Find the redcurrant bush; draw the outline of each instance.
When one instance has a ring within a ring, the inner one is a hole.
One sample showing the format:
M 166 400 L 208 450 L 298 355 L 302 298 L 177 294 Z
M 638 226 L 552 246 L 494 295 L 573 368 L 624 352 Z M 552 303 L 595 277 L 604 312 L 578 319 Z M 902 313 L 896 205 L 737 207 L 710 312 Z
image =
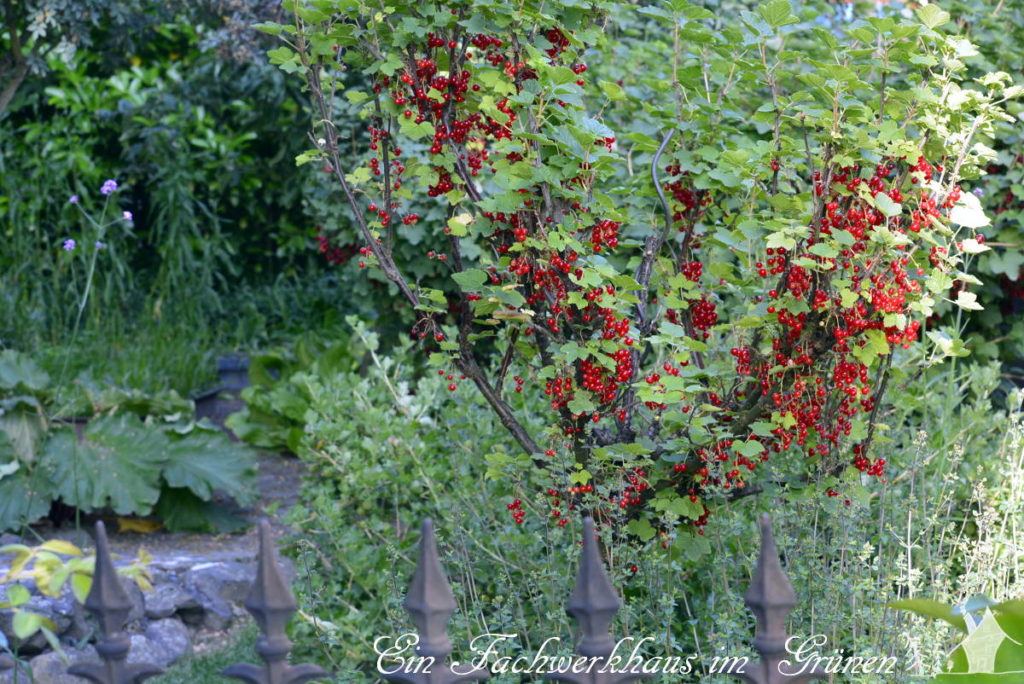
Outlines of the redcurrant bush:
M 440 372 L 470 380 L 550 484 L 548 492 L 518 492 L 507 508 L 517 524 L 528 514 L 522 500 L 533 495 L 552 526 L 582 508 L 649 539 L 683 520 L 699 531 L 717 505 L 785 479 L 821 482 L 821 495 L 845 497 L 863 482 L 892 475 L 877 431 L 879 411 L 904 349 L 929 341 L 926 323 L 938 301 L 978 309 L 962 255 L 980 250 L 987 218 L 966 182 L 981 176 L 991 151 L 983 142 L 1006 116 L 1000 105 L 1016 93 L 1000 75 L 965 82 L 969 41 L 947 32 L 950 16 L 930 4 L 911 18 L 872 18 L 835 33 L 796 13 L 787 0 L 771 0 L 727 27 L 712 12 L 683 0 L 645 7 L 599 0 L 392 2 L 385 7 L 357 0 L 289 1 L 293 24 L 262 26 L 284 40 L 271 59 L 304 79 L 312 97 L 315 147 L 298 159 L 329 168 L 359 239 L 360 264 L 418 312 L 412 334 Z M 418 284 L 425 263 L 441 266 L 451 277 L 441 289 Z M 414 230 L 417 256 L 393 249 Z M 337 115 L 348 103 L 360 112 L 356 120 Z M 546 415 L 546 429 L 536 429 L 536 414 Z M 320 249 L 335 256 L 328 237 Z

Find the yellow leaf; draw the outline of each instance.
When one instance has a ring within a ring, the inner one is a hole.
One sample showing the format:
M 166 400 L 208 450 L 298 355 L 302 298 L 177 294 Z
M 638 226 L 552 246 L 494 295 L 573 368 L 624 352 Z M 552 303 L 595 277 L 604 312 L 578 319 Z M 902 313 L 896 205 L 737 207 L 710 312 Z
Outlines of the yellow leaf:
M 92 585 L 92 577 L 88 575 L 76 573 L 71 576 L 70 584 L 73 592 L 79 603 L 84 603 Z
M 43 616 L 33 613 L 22 611 L 16 611 L 13 617 L 12 626 L 14 635 L 18 638 L 24 640 L 36 632 L 44 624 L 45 620 Z
M 61 555 L 78 556 L 83 555 L 83 552 L 76 546 L 66 541 L 60 540 L 49 540 L 40 545 L 39 549 L 53 552 Z
M 162 528 L 162 523 L 159 521 L 131 518 L 118 517 L 117 520 L 119 533 L 129 531 L 144 534 L 150 534 Z

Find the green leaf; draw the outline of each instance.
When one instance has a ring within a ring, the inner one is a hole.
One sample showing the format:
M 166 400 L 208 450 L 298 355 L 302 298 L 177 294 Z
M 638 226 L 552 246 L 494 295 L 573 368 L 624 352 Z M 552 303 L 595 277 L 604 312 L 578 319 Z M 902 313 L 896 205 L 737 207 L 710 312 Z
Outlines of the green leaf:
M 167 452 L 167 463 L 163 471 L 163 477 L 170 486 L 187 488 L 202 500 L 212 499 L 214 489 L 223 491 L 243 505 L 247 505 L 256 499 L 253 485 L 256 463 L 254 452 L 245 446 L 233 443 L 223 432 L 212 426 L 202 426 L 181 439 L 171 440 Z
M 92 576 L 80 573 L 76 573 L 71 576 L 70 583 L 71 588 L 75 596 L 79 603 L 84 603 L 91 588 L 92 582 Z
M 226 510 L 212 502 L 203 501 L 187 488 L 165 487 L 154 510 L 155 514 L 162 520 L 166 529 L 173 532 L 182 532 L 224 534 L 237 533 L 248 527 L 248 521 Z
M 18 607 L 27 604 L 31 598 L 31 594 L 22 584 L 12 584 L 7 586 L 7 602 L 13 607 Z
M 52 484 L 48 468 L 37 465 L 30 471 L 24 468 L 0 481 L 0 530 L 14 530 L 24 525 L 35 522 L 49 512 L 54 497 Z
M 480 289 L 488 279 L 487 273 L 479 269 L 467 269 L 465 271 L 454 273 L 451 278 L 459 285 L 461 290 L 465 292 L 470 292 Z
M 0 389 L 37 393 L 43 392 L 48 386 L 50 382 L 50 376 L 44 371 L 27 355 L 21 352 L 7 349 L 0 353 Z
M 622 101 L 626 100 L 626 95 L 621 86 L 613 82 L 601 80 L 603 81 L 599 81 L 599 86 L 604 94 L 612 101 Z
M 15 636 L 19 639 L 24 640 L 33 635 L 45 624 L 46 620 L 43 616 L 35 613 L 24 611 L 15 611 L 12 622 L 12 630 Z
M 977 293 L 962 290 L 957 294 L 956 304 L 961 308 L 967 310 L 982 310 L 983 306 L 977 302 Z
M 964 616 L 953 614 L 951 605 L 929 599 L 915 598 L 898 600 L 887 604 L 888 607 L 912 612 L 920 616 L 944 620 L 966 634 L 967 630 Z
M 133 414 L 94 419 L 86 429 L 84 438 L 80 443 L 71 430 L 56 433 L 44 447 L 42 459 L 52 469 L 55 493 L 67 504 L 88 511 L 110 507 L 119 515 L 148 513 L 159 497 L 160 472 L 167 459 L 168 439 L 158 428 L 143 425 Z
M 826 258 L 834 258 L 838 256 L 839 252 L 833 247 L 824 243 L 818 242 L 808 248 L 809 252 L 818 256 Z
M 768 25 L 773 28 L 777 28 L 789 24 L 798 23 L 799 19 L 793 15 L 792 7 L 788 0 L 773 0 L 758 7 L 758 12 Z
M 8 461 L 12 457 L 16 457 L 21 463 L 30 464 L 36 460 L 40 443 L 47 433 L 47 424 L 40 405 L 33 396 L 17 396 L 0 400 L 0 462 Z
M 737 452 L 748 458 L 752 458 L 760 455 L 764 448 L 762 444 L 756 440 L 751 439 L 746 441 L 733 444 L 733 449 Z
M 567 407 L 574 413 L 587 413 L 594 410 L 595 406 L 589 397 L 584 393 L 577 393 L 575 397 L 572 400 L 568 402 Z
M 887 217 L 892 217 L 900 215 L 902 212 L 902 205 L 893 201 L 889 196 L 884 193 L 880 193 L 874 197 L 874 201 L 879 210 Z
M 651 524 L 646 518 L 631 520 L 626 527 L 627 531 L 636 536 L 645 542 L 650 540 L 656 535 L 656 531 Z
M 951 15 L 947 12 L 940 9 L 936 4 L 931 3 L 917 10 L 917 15 L 924 25 L 932 29 L 942 26 L 950 21 Z
M 949 217 L 952 222 L 965 227 L 972 228 L 979 228 L 987 226 L 991 223 L 991 219 L 986 215 L 982 207 L 978 198 L 972 193 L 964 193 L 950 211 Z
M 459 237 L 467 236 L 467 226 L 472 223 L 473 223 L 474 219 L 472 215 L 468 213 L 464 213 L 459 215 L 450 217 L 447 222 L 447 226 L 450 230 L 450 234 Z

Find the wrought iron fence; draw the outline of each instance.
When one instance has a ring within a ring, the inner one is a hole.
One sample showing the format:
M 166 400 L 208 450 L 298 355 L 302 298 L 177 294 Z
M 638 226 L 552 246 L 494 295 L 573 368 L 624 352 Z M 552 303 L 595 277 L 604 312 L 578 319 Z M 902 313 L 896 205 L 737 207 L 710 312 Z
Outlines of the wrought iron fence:
M 581 636 L 575 652 L 589 664 L 585 672 L 567 671 L 544 675 L 544 679 L 575 684 L 629 684 L 654 677 L 639 664 L 608 668 L 617 644 L 609 629 L 622 604 L 604 569 L 591 517 L 584 519 L 583 545 L 574 588 L 566 604 L 566 612 L 577 622 Z M 418 560 L 404 605 L 417 629 L 416 655 L 430 667 L 381 674 L 384 679 L 403 684 L 455 684 L 489 679 L 490 673 L 481 667 L 464 672 L 454 672 L 450 658 L 453 649 L 446 628 L 457 606 L 438 553 L 431 519 L 423 521 Z M 316 665 L 290 665 L 287 659 L 292 647 L 284 628 L 297 610 L 297 603 L 282 573 L 268 522 L 259 524 L 259 547 L 256 576 L 244 604 L 262 631 L 255 649 L 263 664 L 238 663 L 223 670 L 223 677 L 256 684 L 298 684 L 331 676 Z M 767 514 L 760 519 L 761 541 L 759 556 L 744 602 L 757 618 L 753 646 L 761 659 L 743 663 L 732 675 L 752 684 L 788 684 L 828 678 L 815 667 L 792 674 L 783 671 L 787 640 L 786 621 L 796 602 L 795 593 L 783 570 Z M 72 664 L 66 672 L 97 684 L 135 684 L 163 673 L 163 668 L 149 663 L 127 663 L 131 640 L 124 630 L 132 604 L 121 584 L 110 555 L 104 524 L 96 523 L 96 563 L 93 583 L 84 605 L 97 619 L 101 635 L 96 645 L 99 662 Z M 15 667 L 11 659 L 0 655 L 0 671 Z

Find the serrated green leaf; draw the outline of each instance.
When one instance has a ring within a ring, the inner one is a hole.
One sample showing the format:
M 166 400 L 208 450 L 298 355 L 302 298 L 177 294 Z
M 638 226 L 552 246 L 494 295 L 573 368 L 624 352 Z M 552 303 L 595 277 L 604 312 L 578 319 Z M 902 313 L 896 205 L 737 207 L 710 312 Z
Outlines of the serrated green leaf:
M 467 269 L 467 270 L 453 274 L 452 278 L 460 287 L 461 291 L 468 292 L 478 290 L 487 282 L 488 278 L 487 273 L 479 269 Z
M 917 15 L 924 25 L 932 29 L 942 26 L 950 21 L 951 15 L 947 12 L 940 9 L 935 3 L 931 3 L 917 10 Z
M 197 429 L 181 439 L 171 439 L 166 451 L 166 465 L 162 473 L 165 481 L 172 487 L 189 488 L 199 499 L 208 500 L 212 498 L 214 489 L 221 490 L 243 505 L 247 505 L 255 501 L 255 489 L 252 485 L 256 466 L 255 453 L 246 446 L 234 443 L 220 430 L 211 426 Z
M 119 515 L 148 513 L 159 497 L 161 470 L 167 459 L 168 439 L 158 428 L 143 425 L 133 414 L 94 419 L 86 428 L 83 441 L 79 442 L 72 430 L 56 433 L 45 445 L 41 459 L 51 468 L 55 492 L 66 504 L 88 511 L 110 507 Z
M 792 7 L 788 0 L 772 0 L 758 7 L 758 12 L 768 25 L 774 28 L 778 28 L 782 26 L 799 22 L 798 18 L 793 15 Z
M 36 521 L 48 513 L 54 498 L 49 469 L 42 465 L 37 465 L 30 471 L 24 468 L 0 481 L 0 530 L 14 530 L 22 526 Z

